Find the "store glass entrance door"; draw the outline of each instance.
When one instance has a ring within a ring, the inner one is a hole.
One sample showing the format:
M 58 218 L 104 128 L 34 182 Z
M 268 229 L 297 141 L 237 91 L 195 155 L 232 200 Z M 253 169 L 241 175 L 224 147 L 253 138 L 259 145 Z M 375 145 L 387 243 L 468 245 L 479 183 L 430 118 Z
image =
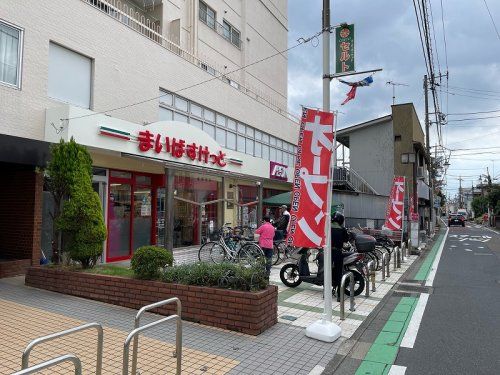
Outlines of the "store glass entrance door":
M 132 202 L 131 185 L 124 183 L 110 183 L 109 192 L 108 227 L 108 242 L 107 261 L 126 259 L 130 256 L 130 244 L 131 222 L 131 206 Z

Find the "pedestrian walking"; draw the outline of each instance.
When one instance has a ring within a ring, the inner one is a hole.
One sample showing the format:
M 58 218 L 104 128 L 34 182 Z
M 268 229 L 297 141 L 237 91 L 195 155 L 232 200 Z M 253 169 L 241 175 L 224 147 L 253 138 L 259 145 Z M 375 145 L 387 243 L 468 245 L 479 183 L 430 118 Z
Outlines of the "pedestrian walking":
M 287 234 L 291 216 L 286 205 L 282 205 L 279 210 L 280 214 L 280 216 L 276 222 L 275 221 L 274 226 L 276 229 L 277 234 L 275 240 L 283 240 L 286 236 Z
M 259 240 L 259 244 L 263 251 L 266 259 L 266 272 L 268 277 L 270 276 L 270 272 L 272 263 L 273 247 L 273 240 L 275 233 L 275 229 L 270 222 L 270 216 L 264 216 L 263 223 L 260 227 L 256 229 L 255 233 L 260 235 Z

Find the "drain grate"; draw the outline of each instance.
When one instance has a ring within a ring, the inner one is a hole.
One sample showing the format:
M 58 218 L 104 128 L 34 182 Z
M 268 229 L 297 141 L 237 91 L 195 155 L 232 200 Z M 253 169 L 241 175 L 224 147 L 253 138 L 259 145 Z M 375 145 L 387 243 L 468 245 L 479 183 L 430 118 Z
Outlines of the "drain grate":
M 431 287 L 419 285 L 411 285 L 405 284 L 399 283 L 401 284 L 397 284 L 397 291 L 415 293 L 425 293 L 432 294 L 433 290 L 433 288 Z
M 286 320 L 293 321 L 297 320 L 297 317 L 289 315 L 284 315 L 279 318 Z

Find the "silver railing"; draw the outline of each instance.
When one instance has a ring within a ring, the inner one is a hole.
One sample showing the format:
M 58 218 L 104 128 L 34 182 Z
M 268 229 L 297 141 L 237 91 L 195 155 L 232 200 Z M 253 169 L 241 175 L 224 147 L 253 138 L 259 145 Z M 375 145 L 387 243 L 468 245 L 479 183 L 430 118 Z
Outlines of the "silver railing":
M 344 183 L 349 185 L 353 189 L 358 192 L 370 194 L 377 194 L 376 190 L 357 173 L 353 170 L 344 165 L 343 167 L 335 167 L 334 172 L 334 176 L 333 180 L 334 184 Z
M 49 360 L 43 362 L 28 368 L 23 369 L 11 375 L 22 375 L 33 374 L 39 372 L 43 370 L 60 364 L 66 362 L 71 362 L 74 366 L 74 375 L 82 375 L 82 367 L 81 362 L 79 358 L 72 354 L 68 354 Z
M 119 0 L 81 0 L 104 13 L 133 30 L 134 30 L 190 63 L 206 71 L 225 83 L 292 121 L 299 122 L 299 116 L 288 112 L 287 103 L 285 98 L 280 98 L 274 94 L 270 94 L 248 84 L 244 85 L 238 80 L 239 72 L 229 73 L 225 73 L 225 68 L 222 66 L 218 66 L 202 56 L 198 57 L 182 48 L 179 44 L 174 42 L 163 35 L 162 29 L 160 21 L 153 20 L 138 12 L 134 9 L 123 3 Z
M 97 346 L 97 352 L 96 367 L 95 374 L 100 375 L 102 371 L 103 345 L 103 329 L 101 324 L 95 323 L 89 323 L 84 325 L 76 327 L 63 331 L 59 332 L 35 339 L 36 340 L 31 341 L 25 349 L 22 355 L 22 364 L 21 368 L 26 370 L 29 366 L 29 357 L 31 352 L 34 347 L 42 343 L 82 331 L 90 329 L 96 329 L 98 333 Z
M 372 272 L 372 270 L 374 267 L 374 262 L 375 261 L 371 260 L 370 261 L 364 264 L 363 263 L 364 272 L 365 284 L 366 282 L 365 289 L 365 297 L 369 297 L 370 295 L 370 280 Z
M 346 272 L 342 277 L 339 291 L 340 295 L 340 320 L 345 320 L 345 305 L 344 307 L 345 299 L 345 284 L 348 278 L 349 279 L 350 297 L 349 295 L 350 301 L 350 306 L 349 311 L 355 311 L 354 292 L 354 276 L 352 272 Z
M 177 374 L 181 374 L 182 354 L 182 325 L 181 314 L 182 308 L 181 301 L 176 297 L 161 301 L 142 307 L 136 315 L 134 323 L 134 330 L 130 333 L 125 342 L 123 356 L 123 375 L 128 374 L 129 350 L 130 341 L 133 339 L 132 368 L 132 373 L 133 375 L 137 374 L 137 360 L 138 356 L 139 334 L 143 331 L 156 326 L 157 325 L 168 321 L 174 319 L 176 320 L 176 351 L 172 354 L 177 360 Z M 170 304 L 176 303 L 176 310 L 177 314 L 140 327 L 140 319 L 145 312 Z

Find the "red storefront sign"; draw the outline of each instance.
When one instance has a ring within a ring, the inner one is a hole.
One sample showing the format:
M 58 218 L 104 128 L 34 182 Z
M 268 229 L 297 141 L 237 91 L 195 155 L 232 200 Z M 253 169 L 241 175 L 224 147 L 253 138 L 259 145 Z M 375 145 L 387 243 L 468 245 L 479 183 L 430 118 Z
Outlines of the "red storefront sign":
M 418 212 L 415 212 L 414 209 L 414 201 L 412 196 L 410 199 L 410 208 L 409 206 L 410 220 L 413 221 L 417 221 L 419 220 L 419 216 Z
M 282 164 L 271 161 L 270 164 L 270 178 L 283 181 L 287 181 L 287 166 Z
M 164 137 L 160 134 L 151 133 L 148 129 L 144 131 L 140 131 L 138 137 L 138 147 L 141 152 L 147 152 L 152 150 L 156 153 L 165 152 L 171 154 L 172 157 L 179 158 L 185 157 L 190 159 L 192 161 L 196 161 L 196 160 L 205 164 L 212 164 L 220 167 L 224 167 L 228 164 L 225 161 L 226 154 L 220 150 L 216 153 L 212 153 L 207 146 L 198 145 L 195 142 L 186 144 L 185 140 L 181 139 L 172 138 L 168 136 Z
M 290 229 L 287 241 L 297 247 L 317 247 L 325 245 L 325 225 L 327 206 L 328 188 L 328 181 L 333 145 L 333 113 L 309 109 L 304 109 L 302 116 L 293 182 L 292 200 L 290 212 L 291 216 Z
M 386 212 L 386 217 L 384 227 L 385 229 L 394 230 L 401 230 L 404 212 L 404 205 L 405 183 L 405 176 L 395 176 L 393 182 L 393 183 Z

